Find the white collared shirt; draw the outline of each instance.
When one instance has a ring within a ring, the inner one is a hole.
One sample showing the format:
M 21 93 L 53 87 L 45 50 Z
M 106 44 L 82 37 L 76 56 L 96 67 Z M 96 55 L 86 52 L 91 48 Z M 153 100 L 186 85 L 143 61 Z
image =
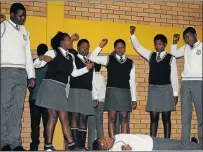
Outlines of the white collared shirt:
M 104 76 L 98 72 L 95 72 L 93 79 L 93 82 L 92 95 L 93 100 L 97 100 L 96 99 L 100 101 L 100 102 L 104 102 L 105 98 L 106 90 L 106 82 Z
M 23 25 L 19 25 L 19 30 L 16 29 L 16 24 L 14 23 L 9 19 L 9 20 L 4 21 L 0 24 L 1 26 L 1 67 L 16 67 L 25 68 L 27 72 L 28 78 L 28 79 L 33 78 L 35 78 L 35 70 L 33 64 L 33 60 L 31 52 L 30 45 L 29 33 Z
M 88 71 L 87 67 L 81 68 L 82 69 L 77 69 L 76 65 L 75 64 L 75 59 L 74 55 L 69 52 L 68 50 L 66 51 L 62 48 L 60 47 L 59 49 L 65 58 L 67 52 L 69 54 L 72 56 L 73 60 L 73 73 L 72 71 L 71 76 L 76 77 L 84 74 L 88 72 L 89 70 Z M 43 67 L 48 63 L 43 60 L 39 60 L 39 58 L 37 58 L 34 62 L 34 66 L 35 68 L 39 68 Z M 54 50 L 50 50 L 48 51 L 43 55 L 50 56 L 51 58 L 55 58 L 56 56 L 56 54 Z
M 172 89 L 173 87 L 173 94 L 174 96 L 178 96 L 179 87 L 178 84 L 178 77 L 177 68 L 176 61 L 175 57 L 173 57 L 170 66 L 171 64 L 171 76 L 170 74 Z M 135 35 L 131 35 L 131 39 L 134 49 L 142 56 L 147 60 L 149 61 L 152 53 L 153 51 L 147 49 L 141 46 L 141 45 L 137 39 Z M 166 53 L 165 51 L 164 51 L 160 53 L 160 56 L 161 60 L 165 57 Z M 158 54 L 157 52 L 157 56 L 158 58 Z
M 202 42 L 198 40 L 194 45 L 193 47 L 187 44 L 184 45 L 178 49 L 177 48 L 177 44 L 173 44 L 172 43 L 170 52 L 177 58 L 184 56 L 184 69 L 181 76 L 182 76 L 182 80 L 202 80 L 202 46 Z
M 102 49 L 101 47 L 100 49 L 99 45 L 94 51 L 92 51 L 89 57 L 89 59 L 93 62 L 98 63 L 96 64 L 101 64 L 105 66 L 108 64 L 109 57 L 107 56 L 99 56 L 99 54 Z M 130 73 L 130 80 L 129 80 L 131 95 L 132 101 L 136 101 L 136 92 L 135 77 L 135 64 L 133 61 L 133 65 Z M 128 58 L 124 55 L 123 54 L 123 59 L 125 60 Z M 116 57 L 119 61 L 120 59 L 120 58 L 117 54 Z
M 114 141 L 113 145 L 111 149 L 108 151 L 122 151 L 122 146 L 128 145 L 133 149 L 130 151 L 152 151 L 153 149 L 153 142 L 152 138 L 148 135 L 134 134 L 118 134 L 113 137 Z

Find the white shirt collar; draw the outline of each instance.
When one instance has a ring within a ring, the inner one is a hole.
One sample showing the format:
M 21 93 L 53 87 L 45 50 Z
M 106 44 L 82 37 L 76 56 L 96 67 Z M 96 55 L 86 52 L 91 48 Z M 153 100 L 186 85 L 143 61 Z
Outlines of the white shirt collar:
M 115 55 L 117 59 L 118 59 L 122 58 L 120 56 L 116 54 L 117 55 Z M 124 55 L 122 55 L 123 60 L 127 57 Z
M 161 59 L 166 53 L 166 51 L 162 51 L 160 54 Z M 157 51 L 157 57 L 158 55 L 159 51 L 158 53 Z
M 200 40 L 196 40 L 198 41 L 193 45 L 193 48 L 200 44 Z
M 67 49 L 67 51 L 60 47 L 59 48 L 60 50 L 64 56 L 66 56 L 66 52 L 69 53 Z
M 78 53 L 77 55 L 80 59 L 84 60 L 84 57 L 87 58 L 87 56 L 82 56 L 82 55 Z

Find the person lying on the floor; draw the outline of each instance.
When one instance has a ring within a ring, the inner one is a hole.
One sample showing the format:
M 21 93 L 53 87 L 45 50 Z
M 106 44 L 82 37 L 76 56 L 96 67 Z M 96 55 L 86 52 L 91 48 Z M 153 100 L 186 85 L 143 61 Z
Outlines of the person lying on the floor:
M 203 147 L 199 144 L 193 143 L 192 142 L 185 144 L 184 142 L 184 144 L 180 141 L 171 139 L 167 139 L 155 137 L 150 137 L 149 135 L 131 134 L 119 134 L 117 135 L 116 135 L 112 138 L 107 137 L 103 138 L 99 138 L 94 141 L 93 144 L 93 150 L 98 150 L 117 151 L 127 150 L 134 151 L 143 151 L 162 150 L 201 150 L 202 148 Z

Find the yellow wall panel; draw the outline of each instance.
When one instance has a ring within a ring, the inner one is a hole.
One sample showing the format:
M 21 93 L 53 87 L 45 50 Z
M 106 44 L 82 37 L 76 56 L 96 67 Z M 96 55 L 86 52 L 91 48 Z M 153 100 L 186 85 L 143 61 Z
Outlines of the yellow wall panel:
M 131 55 L 137 55 L 132 47 L 130 40 L 129 27 L 133 24 L 123 23 L 102 22 L 100 21 L 81 20 L 75 19 L 64 19 L 64 31 L 65 31 L 71 34 L 76 33 L 80 34 L 80 38 L 85 38 L 89 40 L 91 46 L 91 50 L 93 50 L 100 42 L 102 38 L 108 38 L 109 42 L 102 52 L 103 53 L 111 53 L 113 50 L 113 44 L 115 40 L 121 38 L 125 40 L 127 46 L 126 49 L 126 54 Z M 135 27 L 136 25 L 136 35 L 141 44 L 146 48 L 151 50 L 155 50 L 154 49 L 153 39 L 156 34 L 163 34 L 167 37 L 168 41 L 168 44 L 166 49 L 167 51 L 170 49 L 170 45 L 172 41 L 173 34 L 178 33 L 182 35 L 182 32 L 185 30 L 180 28 L 166 27 L 143 25 L 138 25 L 134 24 Z M 198 31 L 198 36 L 202 41 L 201 32 L 202 31 Z M 179 46 L 183 44 L 183 41 L 181 36 L 181 38 Z M 76 44 L 73 45 L 76 46 Z

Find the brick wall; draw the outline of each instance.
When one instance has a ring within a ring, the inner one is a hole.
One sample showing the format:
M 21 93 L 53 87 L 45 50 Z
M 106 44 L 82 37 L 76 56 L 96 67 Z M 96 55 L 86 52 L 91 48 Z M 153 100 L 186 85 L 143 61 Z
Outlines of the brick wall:
M 25 6 L 25 7 L 27 11 L 27 15 L 30 16 L 40 16 L 45 17 L 47 16 L 46 1 L 42 0 L 43 1 L 25 1 L 21 3 Z M 9 14 L 10 12 L 10 7 L 13 2 L 12 1 L 10 2 L 2 2 L 1 5 L 1 13 L 4 14 Z
M 202 2 L 145 2 L 141 1 L 137 2 L 125 1 L 127 2 L 119 2 L 105 1 L 99 2 L 94 1 L 92 2 L 65 2 L 65 8 L 64 12 L 65 18 L 72 18 L 88 20 L 95 20 L 115 22 L 119 22 L 139 24 L 145 24 L 161 26 L 176 27 L 186 27 L 193 24 L 197 28 L 201 28 L 202 24 Z M 133 111 L 131 115 L 131 122 L 130 126 L 131 130 L 131 133 L 138 133 L 149 134 L 149 114 L 145 111 L 145 107 L 147 98 L 148 82 L 148 63 L 142 57 L 138 56 L 128 56 L 136 62 L 136 74 L 137 96 L 138 105 L 137 110 Z M 27 92 L 25 100 L 25 105 L 23 117 L 23 126 L 22 130 L 23 144 L 25 148 L 29 149 L 30 137 L 30 119 L 28 99 L 29 93 Z M 46 2 L 21 2 L 26 6 L 28 15 L 33 16 L 41 16 L 46 17 Z M 172 133 L 171 137 L 176 139 L 180 139 L 181 133 L 181 112 L 180 101 L 177 106 L 177 110 L 172 113 Z M 197 122 L 195 112 L 193 112 L 192 128 L 191 132 L 191 136 L 197 136 Z M 5 14 L 9 14 L 10 3 L 1 3 L 1 13 Z M 178 65 L 179 81 L 180 79 L 180 75 L 183 69 L 183 59 L 179 59 L 177 65 Z M 107 137 L 107 115 L 105 112 L 104 117 L 104 132 Z M 158 133 L 158 136 L 163 137 L 163 126 L 161 121 L 160 121 Z M 43 146 L 43 139 L 42 128 L 40 138 L 41 142 L 40 147 L 42 150 Z M 102 68 L 102 74 L 106 77 L 106 72 L 105 68 Z
M 161 2 L 161 1 L 157 2 L 153 1 L 138 1 L 134 2 L 130 1 L 94 1 L 90 2 L 65 2 L 65 8 L 64 13 L 66 18 L 72 18 L 90 20 L 108 21 L 113 22 L 131 23 L 136 24 L 142 24 L 162 26 L 177 27 L 187 27 L 190 25 L 195 26 L 195 28 L 202 28 L 202 2 L 195 2 L 191 1 L 183 2 L 169 2 L 165 1 Z

